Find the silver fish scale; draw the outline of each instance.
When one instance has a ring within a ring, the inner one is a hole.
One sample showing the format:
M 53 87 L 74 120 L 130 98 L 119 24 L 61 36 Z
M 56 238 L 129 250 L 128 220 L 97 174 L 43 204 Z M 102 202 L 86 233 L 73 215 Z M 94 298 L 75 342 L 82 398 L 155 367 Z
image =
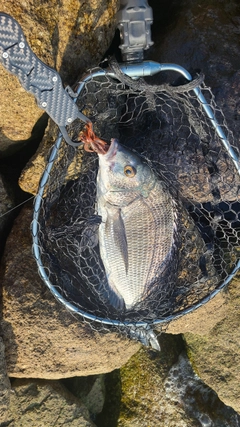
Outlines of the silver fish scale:
M 120 298 L 119 305 L 121 306 L 121 299 L 123 298 L 126 308 L 129 309 L 146 298 L 148 291 L 152 291 L 151 286 L 154 282 L 158 288 L 163 285 L 167 287 L 167 278 L 164 273 L 169 265 L 171 255 L 175 245 L 174 234 L 176 227 L 176 206 L 170 194 L 163 186 L 159 180 L 149 194 L 147 198 L 138 198 L 128 206 L 121 209 L 121 216 L 123 220 L 125 228 L 128 252 L 128 262 L 127 269 L 118 243 L 115 238 L 113 228 L 109 234 L 106 228 L 106 223 L 101 224 L 99 231 L 99 236 L 101 256 L 105 267 L 110 287 L 113 289 Z M 117 307 L 117 303 L 115 299 L 115 304 Z

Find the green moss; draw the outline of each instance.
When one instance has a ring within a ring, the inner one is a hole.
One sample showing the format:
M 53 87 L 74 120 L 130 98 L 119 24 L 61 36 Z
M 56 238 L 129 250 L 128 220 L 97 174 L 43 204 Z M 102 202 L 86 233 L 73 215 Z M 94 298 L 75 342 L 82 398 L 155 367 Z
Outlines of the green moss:
M 186 350 L 188 358 L 195 373 L 200 377 L 200 373 L 198 368 L 198 364 L 195 362 L 196 350 L 196 348 L 198 352 L 205 351 L 206 343 L 207 345 L 208 340 L 207 336 L 193 335 L 195 334 L 189 333 L 185 333 L 183 337 L 184 340 L 186 345 Z
M 161 347 L 161 352 L 155 351 L 143 346 L 120 370 L 116 370 L 106 375 L 105 377 L 106 397 L 104 407 L 102 412 L 94 421 L 98 427 L 118 427 L 125 426 L 133 427 L 136 419 L 145 418 L 153 404 L 154 400 L 154 396 L 159 395 L 160 389 L 164 394 L 163 383 L 171 367 L 178 359 L 178 357 L 184 348 L 184 343 L 180 335 L 162 334 L 159 339 Z
M 120 409 L 119 422 L 118 426 L 125 425 L 125 421 L 130 422 L 136 417 L 140 420 L 141 414 L 145 418 L 147 412 L 152 404 L 152 397 L 159 394 L 159 390 L 163 387 L 163 383 L 171 367 L 177 360 L 184 347 L 183 341 L 180 335 L 176 336 L 168 334 L 162 334 L 160 338 L 161 352 L 157 352 L 153 350 L 143 347 L 139 350 L 121 370 L 122 393 Z

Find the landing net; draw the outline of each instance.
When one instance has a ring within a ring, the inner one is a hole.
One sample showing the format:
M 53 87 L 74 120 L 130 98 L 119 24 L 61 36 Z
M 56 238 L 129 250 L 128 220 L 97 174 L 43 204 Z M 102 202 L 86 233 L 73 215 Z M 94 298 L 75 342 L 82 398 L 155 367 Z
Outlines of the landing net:
M 77 103 L 79 110 L 93 122 L 94 131 L 100 138 L 109 142 L 111 138 L 117 138 L 121 144 L 137 152 L 166 184 L 179 206 L 181 227 L 178 260 L 172 260 L 171 273 L 164 286 L 155 286 L 150 296 L 129 310 L 119 311 L 109 304 L 107 279 L 98 244 L 92 244 L 98 232 L 98 224 L 88 220 L 96 214 L 96 181 L 98 169 L 98 156 L 94 153 L 86 153 L 82 147 L 75 148 L 58 139 L 50 155 L 48 164 L 40 184 L 39 193 L 36 199 L 33 230 L 35 254 L 42 277 L 56 297 L 73 311 L 79 314 L 94 327 L 98 324 L 119 326 L 149 324 L 163 324 L 204 304 L 229 282 L 238 269 L 240 244 L 239 197 L 240 180 L 238 172 L 206 112 L 191 86 L 185 82 L 175 82 L 175 86 L 170 85 L 161 77 L 137 82 L 120 76 L 101 75 L 92 77 L 98 70 L 90 70 L 88 80 L 82 83 Z M 201 81 L 200 87 L 218 122 L 221 126 L 231 147 L 238 153 L 221 111 L 217 107 L 211 90 Z M 84 124 L 75 121 L 68 130 L 72 140 L 77 141 Z

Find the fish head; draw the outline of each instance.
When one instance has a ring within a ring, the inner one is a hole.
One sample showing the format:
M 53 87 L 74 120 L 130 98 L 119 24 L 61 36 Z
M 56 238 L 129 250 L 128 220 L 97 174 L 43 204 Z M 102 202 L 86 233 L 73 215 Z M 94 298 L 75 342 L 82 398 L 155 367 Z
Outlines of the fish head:
M 110 193 L 111 201 L 114 204 L 113 197 L 115 192 L 115 199 L 121 197 L 122 203 L 127 204 L 139 196 L 147 197 L 149 192 L 155 184 L 156 178 L 152 170 L 141 158 L 141 157 L 130 150 L 122 146 L 116 139 L 112 139 L 111 144 L 106 154 L 99 154 L 99 166 L 98 185 L 100 188 L 102 194 Z

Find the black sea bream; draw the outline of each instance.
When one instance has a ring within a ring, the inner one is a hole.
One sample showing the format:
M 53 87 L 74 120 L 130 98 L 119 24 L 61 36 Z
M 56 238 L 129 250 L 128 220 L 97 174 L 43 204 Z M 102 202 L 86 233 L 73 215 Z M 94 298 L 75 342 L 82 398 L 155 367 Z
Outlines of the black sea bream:
M 163 285 L 167 286 L 167 277 L 170 273 L 172 259 L 176 251 L 177 205 L 166 185 L 138 155 L 120 145 L 117 140 L 112 140 L 110 147 L 105 154 L 99 154 L 99 167 L 97 179 L 97 210 L 102 219 L 99 229 L 99 243 L 100 253 L 105 269 L 110 290 L 110 303 L 118 309 L 130 309 L 143 300 L 151 292 L 153 287 Z

